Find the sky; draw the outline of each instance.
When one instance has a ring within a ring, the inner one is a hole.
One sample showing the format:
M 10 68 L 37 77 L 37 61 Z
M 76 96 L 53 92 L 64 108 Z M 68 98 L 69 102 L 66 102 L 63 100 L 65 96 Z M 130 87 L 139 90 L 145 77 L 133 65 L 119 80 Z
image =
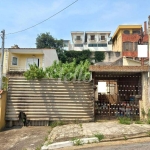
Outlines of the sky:
M 111 31 L 111 37 L 119 25 L 128 24 L 139 24 L 143 25 L 144 21 L 148 21 L 148 17 L 150 14 L 150 4 L 149 0 L 143 0 L 145 1 L 139 0 L 42 0 L 27 0 L 23 1 L 19 0 L 11 1 L 13 0 L 0 0 L 0 15 L 1 13 L 0 22 L 0 32 L 4 29 L 6 33 L 5 44 L 5 48 L 9 48 L 15 44 L 16 44 L 21 48 L 36 48 L 36 39 L 39 34 L 49 32 L 54 38 L 58 39 L 71 40 L 71 31 Z M 44 22 L 34 27 L 29 29 L 22 32 L 15 33 L 14 32 L 20 31 L 35 25 L 48 18 L 51 17 L 51 18 Z M 61 10 L 71 4 L 71 3 L 75 3 L 63 11 Z M 60 11 L 61 12 L 54 16 L 53 15 Z M 0 40 L 0 46 L 1 44 L 1 38 Z M 15 34 L 9 34 L 13 33 Z

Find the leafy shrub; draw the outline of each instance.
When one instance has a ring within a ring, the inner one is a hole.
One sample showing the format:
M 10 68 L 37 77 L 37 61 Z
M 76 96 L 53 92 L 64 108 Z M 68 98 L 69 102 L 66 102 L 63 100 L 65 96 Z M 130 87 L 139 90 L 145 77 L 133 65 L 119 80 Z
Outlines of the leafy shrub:
M 45 70 L 44 72 L 43 68 L 39 68 L 36 64 L 32 64 L 34 65 L 29 65 L 30 68 L 28 68 L 30 69 L 25 72 L 24 72 L 23 76 L 24 75 L 27 80 L 31 80 L 38 79 L 38 80 L 44 78 L 45 76 Z

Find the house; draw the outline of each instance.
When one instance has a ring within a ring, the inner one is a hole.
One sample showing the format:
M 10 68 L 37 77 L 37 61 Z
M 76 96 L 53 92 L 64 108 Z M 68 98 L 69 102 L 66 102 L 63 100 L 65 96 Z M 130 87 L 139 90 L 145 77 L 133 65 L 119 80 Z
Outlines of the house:
M 142 29 L 142 25 L 119 25 L 114 34 L 112 37 L 113 46 L 112 47 L 113 51 L 121 52 L 123 56 L 131 58 L 136 58 L 138 56 L 137 52 L 137 48 L 138 42 L 141 37 L 142 32 L 141 27 Z M 144 32 L 143 43 L 141 44 L 148 45 L 148 41 L 147 26 L 146 21 L 144 24 Z
M 111 51 L 112 49 L 112 45 L 110 41 L 109 43 L 109 37 L 111 33 L 110 31 L 85 31 L 87 32 L 79 31 L 73 31 L 72 33 L 71 31 L 72 40 L 72 44 L 73 42 L 72 46 L 70 50 L 75 50 L 79 51 L 83 50 L 88 49 L 92 51 Z
M 46 67 L 51 66 L 54 60 L 58 60 L 58 57 L 55 49 L 43 49 L 31 48 L 27 48 L 11 47 L 13 48 L 8 48 L 4 50 L 4 61 L 3 65 L 4 65 L 3 69 L 3 73 L 5 74 L 10 71 L 27 71 L 25 70 L 29 69 L 29 64 L 34 64 L 34 62 L 37 66 L 45 68 Z

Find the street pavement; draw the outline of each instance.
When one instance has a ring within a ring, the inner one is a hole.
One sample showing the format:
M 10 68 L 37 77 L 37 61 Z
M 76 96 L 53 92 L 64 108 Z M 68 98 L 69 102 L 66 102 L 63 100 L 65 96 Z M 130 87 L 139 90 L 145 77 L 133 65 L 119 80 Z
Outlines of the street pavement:
M 92 147 L 92 150 L 149 150 L 150 148 L 150 142 L 144 142 L 140 143 L 136 143 L 121 145 L 123 144 L 113 146 L 109 146 L 101 147 L 100 146 L 96 147 Z M 79 150 L 83 149 L 81 150 L 91 150 L 91 146 L 90 148 L 82 148 Z

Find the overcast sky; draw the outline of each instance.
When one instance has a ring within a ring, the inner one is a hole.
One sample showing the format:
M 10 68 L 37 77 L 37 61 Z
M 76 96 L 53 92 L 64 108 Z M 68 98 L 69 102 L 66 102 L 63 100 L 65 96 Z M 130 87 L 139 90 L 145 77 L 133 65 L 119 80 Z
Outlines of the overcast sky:
M 0 30 L 5 29 L 7 35 L 5 41 L 5 47 L 9 48 L 15 44 L 19 45 L 20 48 L 33 48 L 37 46 L 35 44 L 37 35 L 41 33 L 49 32 L 55 38 L 60 39 L 71 40 L 71 36 L 70 31 L 111 31 L 112 35 L 118 26 L 124 24 L 142 24 L 143 26 L 144 21 L 148 21 L 148 17 L 150 14 L 150 1 L 148 0 L 87 0 L 79 0 L 71 6 L 62 12 L 43 23 L 23 32 L 18 33 L 14 34 L 7 34 L 12 33 L 25 29 L 34 25 L 44 20 L 53 15 L 77 0 L 16 0 L 0 0 L 0 15 L 1 13 L 0 22 Z M 0 44 L 1 46 L 1 39 Z

